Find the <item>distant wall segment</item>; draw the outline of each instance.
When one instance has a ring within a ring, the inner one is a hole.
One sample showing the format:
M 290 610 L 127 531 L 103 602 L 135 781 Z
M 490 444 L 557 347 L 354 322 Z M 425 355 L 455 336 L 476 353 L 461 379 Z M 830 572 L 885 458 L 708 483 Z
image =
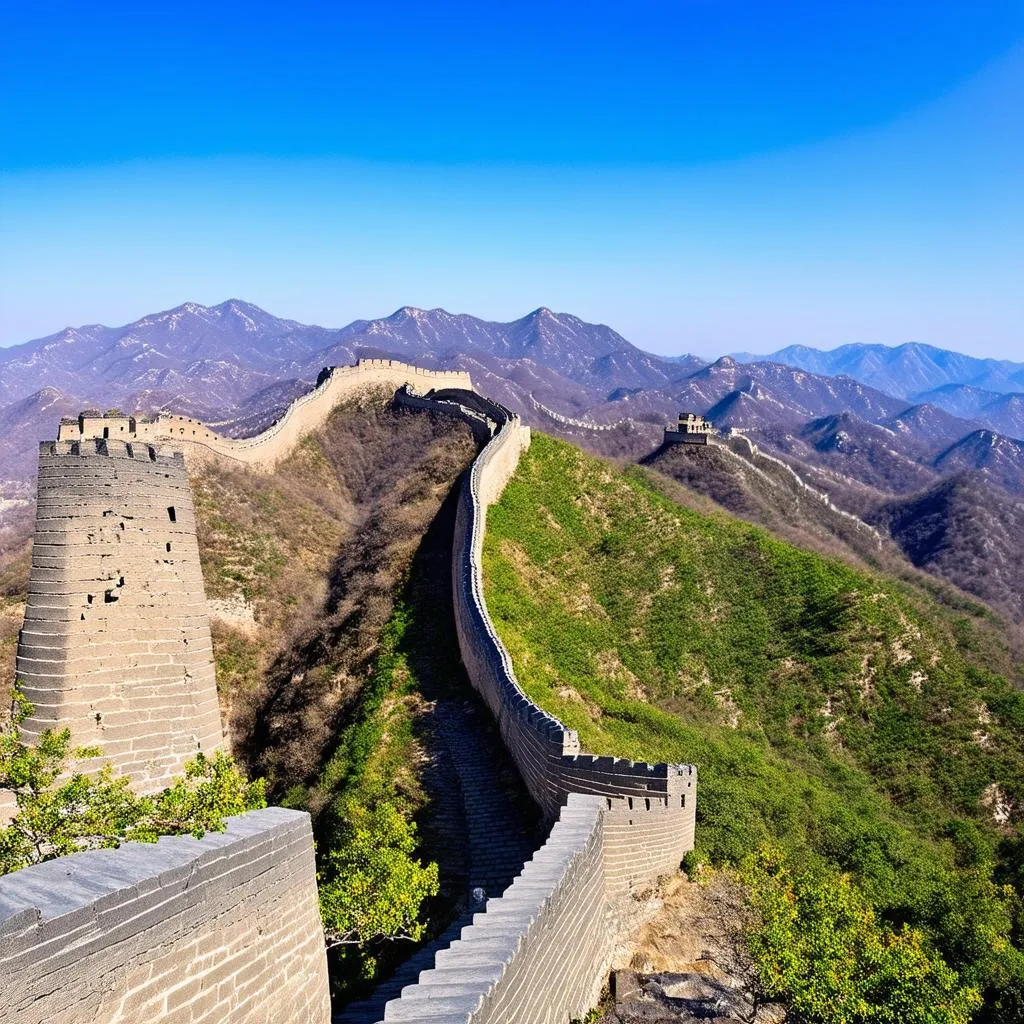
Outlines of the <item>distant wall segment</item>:
M 327 1024 L 330 1018 L 326 957 L 317 903 L 315 869 L 309 816 L 300 812 L 271 808 L 228 819 L 225 833 L 212 833 L 199 840 L 188 837 L 164 837 L 154 844 L 126 844 L 118 849 L 81 853 L 28 868 L 0 878 L 0 1022 L 16 1024 Z
M 325 369 L 316 387 L 293 402 L 279 420 L 266 430 L 250 438 L 236 439 L 223 436 L 196 419 L 165 413 L 152 418 L 88 412 L 61 422 L 58 440 L 108 439 L 155 441 L 171 441 L 185 453 L 190 463 L 202 463 L 215 456 L 262 472 L 268 472 L 297 445 L 303 436 L 324 424 L 337 404 L 347 395 L 363 388 L 381 385 L 394 389 L 410 384 L 418 391 L 434 388 L 473 388 L 467 372 L 431 370 L 388 359 L 364 359 L 353 365 Z
M 196 752 L 212 753 L 223 746 L 210 633 L 197 540 L 192 495 L 182 455 L 139 442 L 88 439 L 76 442 L 45 442 L 40 446 L 37 508 L 26 612 L 18 643 L 16 672 L 35 711 L 23 728 L 30 740 L 47 728 L 69 728 L 74 745 L 99 745 L 104 759 L 131 778 L 136 789 L 146 792 L 164 788 Z

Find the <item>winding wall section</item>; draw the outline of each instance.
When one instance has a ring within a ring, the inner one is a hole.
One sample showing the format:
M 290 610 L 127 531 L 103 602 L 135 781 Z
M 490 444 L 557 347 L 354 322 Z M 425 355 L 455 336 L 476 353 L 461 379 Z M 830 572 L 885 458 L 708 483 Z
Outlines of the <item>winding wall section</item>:
M 47 675 L 89 657 L 98 622 L 103 642 L 130 645 L 94 656 L 121 658 L 100 683 L 116 687 L 134 664 L 133 644 L 161 635 L 174 614 L 192 615 L 187 601 L 202 593 L 200 576 L 183 590 L 183 610 L 172 594 L 137 606 L 139 620 L 89 619 L 100 582 L 125 611 L 131 572 L 119 571 L 130 522 L 140 569 L 183 543 L 190 575 L 199 571 L 183 456 L 167 456 L 143 439 L 171 439 L 195 457 L 221 456 L 261 471 L 272 467 L 311 429 L 324 422 L 344 392 L 366 385 L 446 385 L 424 398 L 405 387 L 397 398 L 405 406 L 459 415 L 487 442 L 462 484 L 453 548 L 454 605 L 460 649 L 470 679 L 490 709 L 526 787 L 553 826 L 548 839 L 507 889 L 385 1010 L 384 1020 L 489 1024 L 563 1024 L 595 1003 L 630 889 L 676 869 L 693 842 L 697 774 L 692 766 L 643 763 L 584 754 L 576 733 L 534 704 L 522 690 L 484 602 L 482 550 L 488 508 L 499 498 L 530 441 L 530 432 L 510 411 L 474 393 L 464 374 L 437 374 L 388 360 L 332 370 L 268 432 L 246 441 L 228 440 L 181 416 L 141 422 L 127 417 L 84 417 L 62 425 L 61 439 L 43 452 L 34 585 L 19 656 L 21 671 L 42 673 L 31 692 L 47 725 L 81 718 L 81 707 L 48 703 Z M 87 1024 L 145 1019 L 176 1021 L 324 1021 L 327 1011 L 322 939 L 315 913 L 311 845 L 306 817 L 275 809 L 237 818 L 222 837 L 164 840 L 149 850 L 133 847 L 81 855 L 15 873 L 0 883 L 0 966 L 5 972 L 0 1018 L 36 1022 L 59 1020 Z M 106 699 L 106 692 L 82 696 L 102 665 L 81 664 L 80 700 Z M 79 521 L 73 503 L 79 498 L 97 521 Z M 50 460 L 54 514 L 45 512 Z M 127 503 L 141 500 L 147 510 L 135 521 Z M 206 723 L 208 710 L 197 708 L 184 717 Z M 177 523 L 191 538 L 163 536 Z M 161 728 L 155 717 L 141 731 Z
M 269 471 L 298 444 L 303 436 L 326 422 L 335 406 L 350 393 L 377 385 L 395 389 L 409 384 L 420 390 L 436 387 L 473 388 L 469 374 L 462 371 L 436 371 L 386 359 L 365 359 L 352 366 L 325 368 L 315 388 L 294 401 L 278 421 L 261 433 L 249 438 L 238 439 L 222 436 L 197 419 L 162 412 L 152 420 L 142 417 L 88 413 L 62 421 L 58 436 L 59 441 L 74 441 L 93 438 L 101 439 L 173 441 L 186 455 L 191 463 L 201 463 L 215 457 L 263 472 Z
M 510 658 L 490 618 L 484 598 L 482 556 L 487 510 L 500 496 L 530 441 L 530 431 L 508 410 L 473 393 L 447 391 L 418 400 L 461 415 L 485 413 L 494 432 L 462 484 L 453 549 L 453 587 L 459 644 L 469 678 L 497 719 L 503 739 L 530 793 L 553 825 L 549 838 L 502 897 L 492 901 L 450 948 L 437 954 L 435 965 L 386 1006 L 384 1022 L 472 1022 L 476 1024 L 562 1024 L 592 1007 L 602 987 L 604 970 L 621 925 L 624 902 L 631 888 L 677 870 L 684 853 L 693 847 L 697 773 L 692 765 L 649 764 L 582 753 L 578 735 L 531 701 L 519 685 Z

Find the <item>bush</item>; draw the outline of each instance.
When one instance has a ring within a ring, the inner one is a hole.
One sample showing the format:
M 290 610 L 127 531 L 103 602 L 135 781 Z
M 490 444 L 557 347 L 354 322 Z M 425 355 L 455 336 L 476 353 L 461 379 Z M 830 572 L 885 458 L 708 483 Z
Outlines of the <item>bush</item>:
M 10 717 L 0 733 L 0 789 L 13 793 L 17 810 L 8 825 L 0 830 L 0 874 L 83 850 L 116 847 L 125 841 L 154 842 L 162 835 L 191 834 L 198 838 L 208 831 L 223 831 L 225 817 L 266 806 L 263 781 L 249 782 L 228 755 L 218 751 L 212 758 L 200 754 L 185 766 L 185 775 L 156 796 L 139 796 L 130 791 L 128 778 L 115 777 L 109 765 L 90 775 L 70 771 L 69 762 L 75 758 L 99 756 L 98 748 L 71 748 L 69 730 L 45 730 L 34 747 L 21 742 L 19 728 L 33 708 L 16 687 Z
M 864 896 L 848 877 L 808 871 L 793 876 L 772 854 L 747 861 L 741 875 L 758 921 L 748 937 L 762 995 L 787 1006 L 789 1020 L 820 1024 L 965 1024 L 982 1002 L 977 988 L 963 985 L 957 975 L 929 945 L 923 933 L 904 924 L 899 930 L 882 925 Z

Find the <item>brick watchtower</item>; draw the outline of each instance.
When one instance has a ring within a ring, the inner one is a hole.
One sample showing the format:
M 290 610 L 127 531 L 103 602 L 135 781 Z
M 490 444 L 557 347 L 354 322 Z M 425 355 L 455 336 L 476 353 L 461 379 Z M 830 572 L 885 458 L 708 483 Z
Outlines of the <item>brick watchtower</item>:
M 197 543 L 193 502 L 182 455 L 146 443 L 99 439 L 42 442 L 39 459 L 38 499 L 27 608 L 17 651 L 17 673 L 35 710 L 23 729 L 30 740 L 46 727 L 69 727 L 75 744 L 98 745 L 117 770 L 129 775 L 137 792 L 162 789 L 196 751 L 210 753 L 223 746 L 209 626 Z

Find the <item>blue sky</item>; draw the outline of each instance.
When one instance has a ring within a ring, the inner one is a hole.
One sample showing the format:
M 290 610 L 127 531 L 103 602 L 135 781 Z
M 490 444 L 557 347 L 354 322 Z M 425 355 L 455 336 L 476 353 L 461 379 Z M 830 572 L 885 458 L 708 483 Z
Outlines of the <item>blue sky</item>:
M 83 322 L 120 323 L 181 302 L 243 297 L 285 317 L 336 325 L 413 303 L 508 320 L 542 304 L 611 324 L 640 346 L 659 352 L 769 350 L 794 341 L 828 347 L 850 341 L 923 341 L 982 354 L 1024 358 L 1024 3 L 1002 2 L 776 4 L 707 0 L 605 3 L 103 3 L 0 2 L 0 339 L 5 345 Z

